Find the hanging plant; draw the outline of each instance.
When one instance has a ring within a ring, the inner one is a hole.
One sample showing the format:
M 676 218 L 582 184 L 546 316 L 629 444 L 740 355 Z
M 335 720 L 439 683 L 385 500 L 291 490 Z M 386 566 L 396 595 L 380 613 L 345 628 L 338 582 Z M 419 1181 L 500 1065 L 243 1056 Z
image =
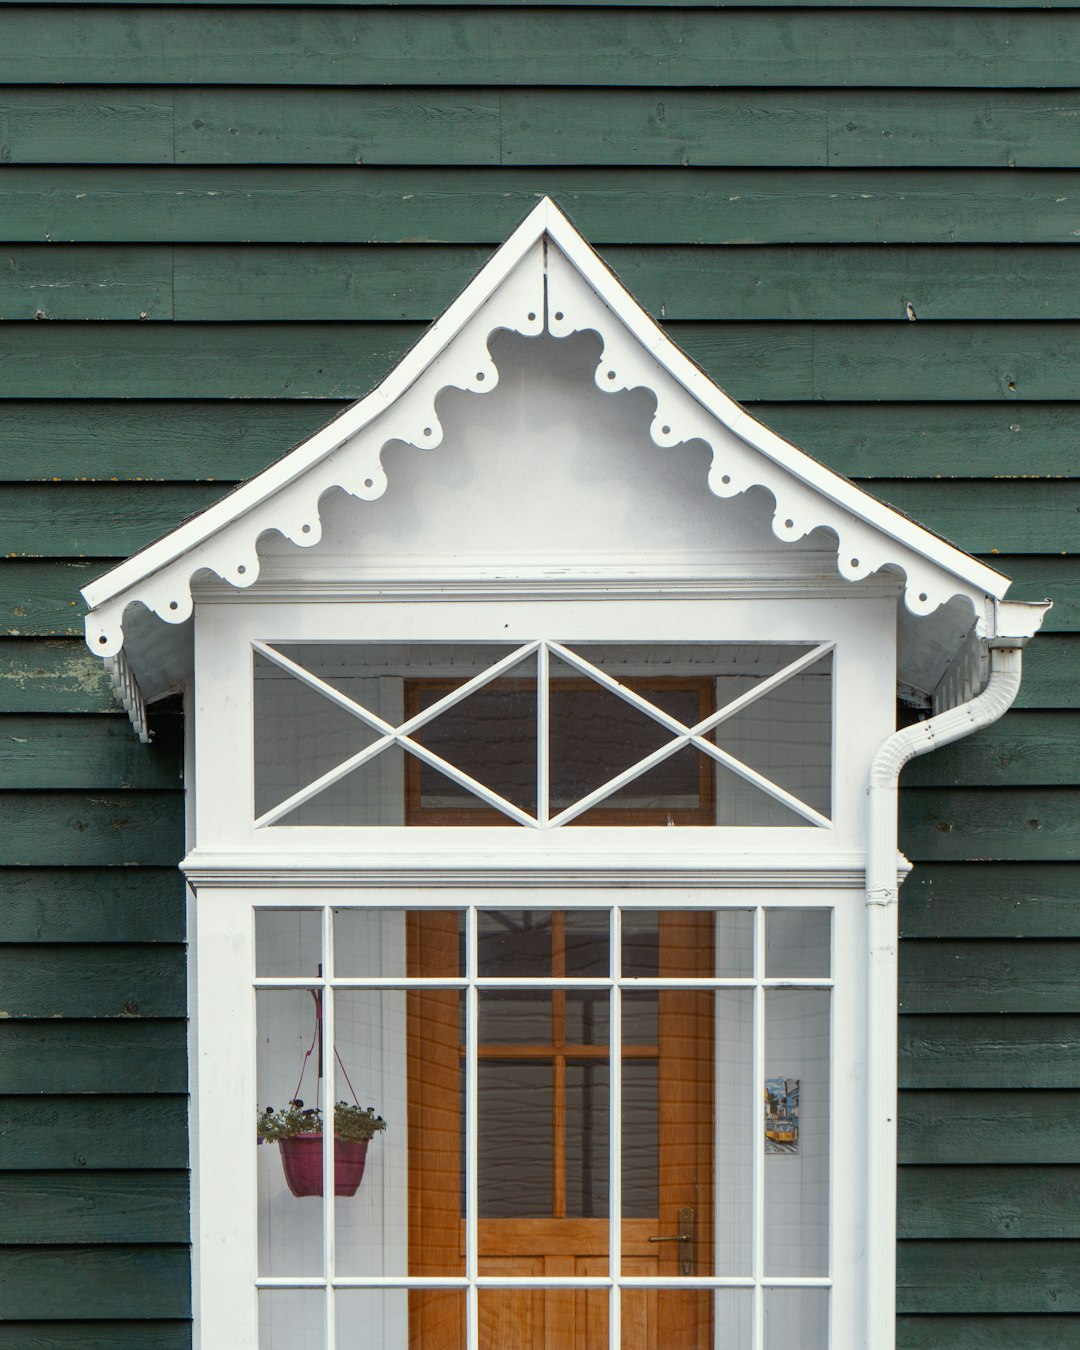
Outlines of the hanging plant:
M 266 1108 L 258 1113 L 257 1123 L 258 1143 L 280 1144 L 283 1169 L 290 1192 L 299 1197 L 323 1194 L 323 1114 L 320 1108 L 306 1108 L 301 1099 L 295 1099 L 282 1109 Z M 335 1196 L 354 1196 L 363 1177 L 369 1141 L 378 1133 L 386 1129 L 386 1123 L 371 1106 L 365 1107 L 339 1100 L 334 1109 L 334 1132 Z
M 323 1083 L 322 999 L 320 991 L 310 990 L 315 1010 L 315 1027 L 311 1044 L 304 1055 L 294 1097 L 284 1109 L 276 1110 L 271 1105 L 258 1112 L 257 1120 L 257 1143 L 279 1144 L 285 1178 L 290 1190 L 296 1197 L 323 1196 L 323 1112 L 319 1106 L 305 1107 L 299 1093 L 310 1057 L 318 1046 L 317 1084 Z M 334 1107 L 334 1193 L 338 1196 L 354 1196 L 363 1177 L 369 1143 L 374 1135 L 386 1129 L 386 1124 L 372 1106 L 361 1107 L 336 1045 L 332 1053 L 353 1096 L 353 1105 L 342 1099 Z

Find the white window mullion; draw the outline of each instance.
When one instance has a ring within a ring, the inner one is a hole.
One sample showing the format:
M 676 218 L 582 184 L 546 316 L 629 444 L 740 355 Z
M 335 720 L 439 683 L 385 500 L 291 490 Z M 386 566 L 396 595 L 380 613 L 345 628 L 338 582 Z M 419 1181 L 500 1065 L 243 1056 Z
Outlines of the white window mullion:
M 336 1350 L 336 1300 L 334 1284 L 336 1269 L 335 1239 L 336 1167 L 334 1152 L 335 1102 L 335 992 L 332 982 L 334 971 L 333 938 L 333 908 L 325 905 L 322 912 L 323 985 L 322 990 L 322 1044 L 320 1052 L 323 1069 L 323 1215 L 324 1268 L 327 1282 L 326 1287 L 324 1316 L 325 1350 Z
M 611 912 L 609 935 L 610 972 L 615 981 L 611 989 L 609 1016 L 609 1084 L 610 1096 L 609 1119 L 609 1266 L 613 1284 L 610 1294 L 609 1315 L 609 1350 L 621 1350 L 621 1294 L 619 1281 L 622 1275 L 622 1071 L 621 1038 L 622 992 L 619 980 L 622 972 L 621 911 L 616 905 Z
M 754 929 L 753 960 L 755 981 L 753 1015 L 753 1084 L 751 1096 L 752 1186 L 753 1193 L 752 1238 L 752 1274 L 754 1278 L 753 1305 L 753 1350 L 764 1350 L 764 1293 L 762 1281 L 765 1275 L 765 1185 L 763 1124 L 765 1080 L 765 991 L 763 982 L 765 973 L 765 911 L 759 906 L 754 909 Z
M 545 642 L 540 644 L 537 655 L 537 822 L 541 828 L 548 828 L 550 816 L 550 747 L 549 743 L 550 727 L 550 650 Z
M 479 1019 L 478 992 L 475 981 L 478 973 L 478 914 L 475 906 L 470 906 L 466 912 L 466 974 L 470 982 L 466 992 L 466 1090 L 465 1094 L 466 1130 L 466 1274 L 469 1280 L 467 1295 L 467 1350 L 479 1350 L 479 1315 L 477 1279 L 479 1274 L 478 1225 L 479 1194 L 478 1177 L 478 1041 Z

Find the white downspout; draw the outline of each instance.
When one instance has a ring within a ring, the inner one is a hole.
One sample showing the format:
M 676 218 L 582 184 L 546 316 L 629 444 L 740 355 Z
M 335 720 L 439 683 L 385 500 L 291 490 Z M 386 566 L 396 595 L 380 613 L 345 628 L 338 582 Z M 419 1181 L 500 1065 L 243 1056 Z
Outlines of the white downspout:
M 866 897 L 870 955 L 868 1049 L 868 1101 L 877 1115 L 868 1139 L 869 1192 L 868 1196 L 869 1324 L 867 1350 L 891 1350 L 895 1342 L 896 1290 L 896 1133 L 898 1018 L 898 775 L 910 759 L 962 738 L 998 720 L 1012 706 L 1020 685 L 1022 639 L 997 639 L 1017 644 L 991 648 L 989 681 L 983 691 L 972 700 L 893 734 L 879 748 L 870 770 Z

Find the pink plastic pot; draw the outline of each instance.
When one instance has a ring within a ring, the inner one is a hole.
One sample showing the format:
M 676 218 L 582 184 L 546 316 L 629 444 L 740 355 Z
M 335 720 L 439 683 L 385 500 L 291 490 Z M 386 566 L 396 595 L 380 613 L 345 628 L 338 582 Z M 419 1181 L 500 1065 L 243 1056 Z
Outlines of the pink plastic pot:
M 296 1197 L 323 1196 L 323 1137 L 321 1133 L 288 1137 L 279 1141 L 284 1174 L 290 1190 Z M 344 1142 L 338 1139 L 334 1150 L 335 1196 L 355 1196 L 363 1176 L 369 1140 Z

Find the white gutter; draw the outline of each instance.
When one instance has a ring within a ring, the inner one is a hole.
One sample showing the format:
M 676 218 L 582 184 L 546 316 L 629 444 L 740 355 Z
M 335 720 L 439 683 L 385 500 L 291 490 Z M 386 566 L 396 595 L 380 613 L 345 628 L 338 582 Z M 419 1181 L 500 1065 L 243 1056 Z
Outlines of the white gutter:
M 989 653 L 989 679 L 981 694 L 928 720 L 897 731 L 882 744 L 870 768 L 866 897 L 870 956 L 868 1027 L 868 1098 L 874 1123 L 868 1134 L 868 1188 L 869 1332 L 866 1344 L 872 1350 L 891 1350 L 895 1342 L 896 1290 L 896 1227 L 898 995 L 898 853 L 897 830 L 898 777 L 904 765 L 911 759 L 962 738 L 998 720 L 1014 703 L 1021 681 L 1021 649 L 1027 638 L 997 638 Z

